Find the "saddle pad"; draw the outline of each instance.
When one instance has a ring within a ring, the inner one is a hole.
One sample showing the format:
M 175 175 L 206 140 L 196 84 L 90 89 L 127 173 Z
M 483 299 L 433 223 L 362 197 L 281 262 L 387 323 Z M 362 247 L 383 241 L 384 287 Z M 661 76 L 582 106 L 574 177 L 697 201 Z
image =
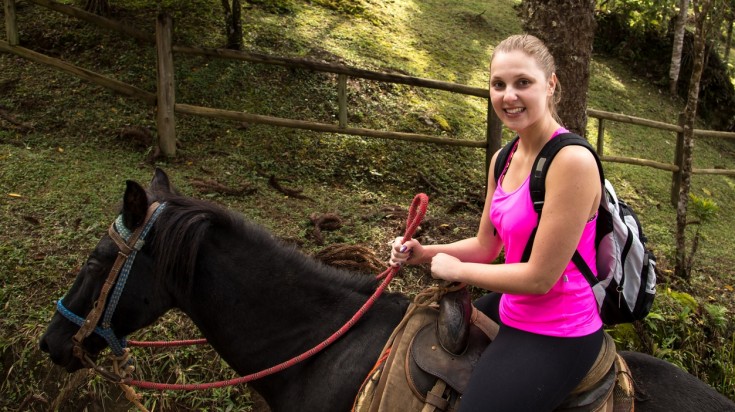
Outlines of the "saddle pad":
M 616 370 L 616 366 L 613 364 L 603 378 L 591 388 L 584 392 L 569 396 L 555 411 L 573 412 L 594 411 L 598 411 L 601 407 L 605 405 L 607 401 L 612 395 L 615 386 L 617 375 Z
M 391 345 L 390 354 L 385 364 L 372 400 L 366 409 L 361 409 L 371 412 L 392 412 L 396 411 L 407 412 L 420 412 L 426 403 L 417 397 L 409 387 L 404 369 L 406 362 L 405 358 L 409 356 L 409 346 L 416 332 L 428 324 L 434 326 L 439 313 L 435 308 L 427 307 L 417 307 L 414 312 L 411 308 L 407 312 L 410 318 L 400 332 L 395 336 L 395 340 Z
M 464 353 L 458 356 L 445 351 L 440 345 L 437 337 L 435 324 L 430 324 L 423 327 L 416 335 L 411 343 L 409 350 L 409 355 L 406 359 L 406 372 L 409 385 L 416 395 L 425 400 L 427 392 L 431 390 L 436 382 L 437 378 L 443 380 L 449 386 L 461 394 L 466 388 L 470 378 L 472 370 L 490 341 L 488 337 L 478 328 L 471 325 L 468 346 Z
M 616 358 L 617 350 L 614 340 L 606 331 L 603 335 L 603 340 L 601 349 L 595 361 L 587 374 L 582 381 L 571 393 L 573 395 L 588 391 L 607 375 Z

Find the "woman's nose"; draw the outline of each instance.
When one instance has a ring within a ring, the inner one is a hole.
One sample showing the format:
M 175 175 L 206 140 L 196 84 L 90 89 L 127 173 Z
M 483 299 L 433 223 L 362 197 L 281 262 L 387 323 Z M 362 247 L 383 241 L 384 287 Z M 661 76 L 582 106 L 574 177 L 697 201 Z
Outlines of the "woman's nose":
M 515 91 L 512 87 L 507 87 L 504 91 L 503 97 L 503 101 L 508 102 L 516 101 L 517 99 L 517 95 Z

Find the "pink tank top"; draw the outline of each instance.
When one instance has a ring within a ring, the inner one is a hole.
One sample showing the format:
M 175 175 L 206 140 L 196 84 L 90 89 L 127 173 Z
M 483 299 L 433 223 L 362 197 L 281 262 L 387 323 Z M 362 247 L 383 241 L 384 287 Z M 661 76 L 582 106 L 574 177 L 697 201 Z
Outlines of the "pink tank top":
M 499 309 L 502 322 L 511 327 L 538 334 L 560 337 L 574 337 L 587 335 L 596 331 L 602 326 L 593 292 L 589 284 L 571 260 L 562 274 L 550 291 L 543 295 L 529 294 L 503 294 Z M 534 210 L 530 197 L 529 188 L 530 174 L 519 188 L 509 193 L 502 189 L 502 174 L 492 200 L 490 218 L 505 247 L 506 263 L 519 263 L 527 242 L 533 229 L 537 224 L 538 216 Z M 596 217 L 586 223 L 577 249 L 596 275 L 596 251 L 595 247 Z M 563 127 L 553 134 L 552 138 L 566 131 Z

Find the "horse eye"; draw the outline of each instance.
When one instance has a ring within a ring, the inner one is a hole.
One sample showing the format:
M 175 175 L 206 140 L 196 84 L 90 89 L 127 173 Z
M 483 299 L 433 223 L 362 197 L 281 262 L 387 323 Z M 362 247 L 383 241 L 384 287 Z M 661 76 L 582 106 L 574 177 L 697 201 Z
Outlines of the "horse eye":
M 88 272 L 91 271 L 97 271 L 101 268 L 101 264 L 97 259 L 93 258 L 89 258 L 85 264 L 85 267 Z

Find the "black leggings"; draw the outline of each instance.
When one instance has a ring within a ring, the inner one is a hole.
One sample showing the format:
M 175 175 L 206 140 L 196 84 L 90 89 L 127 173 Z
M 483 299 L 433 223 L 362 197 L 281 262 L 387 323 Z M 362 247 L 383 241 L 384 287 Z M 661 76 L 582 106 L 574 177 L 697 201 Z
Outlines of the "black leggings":
M 502 324 L 498 315 L 498 307 L 501 294 L 491 293 L 475 301 L 476 307 L 500 324 L 500 330 L 496 338 L 484 352 L 475 367 L 467 389 L 461 400 L 460 412 L 481 411 L 497 412 L 506 411 L 521 412 L 528 411 L 537 412 L 554 410 L 581 381 L 592 366 L 601 348 L 603 337 L 603 329 L 586 336 L 570 338 L 545 336 L 516 329 Z

